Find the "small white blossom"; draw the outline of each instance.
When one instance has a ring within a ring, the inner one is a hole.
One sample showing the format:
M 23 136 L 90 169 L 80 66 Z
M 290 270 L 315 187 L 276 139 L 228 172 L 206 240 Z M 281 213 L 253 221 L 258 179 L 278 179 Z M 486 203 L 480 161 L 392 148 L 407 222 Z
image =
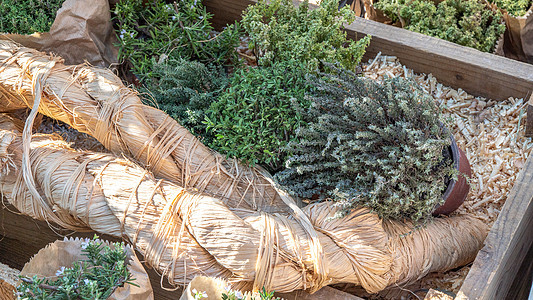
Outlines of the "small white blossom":
M 231 290 L 231 286 L 227 285 L 229 286 L 227 286 L 224 288 L 226 292 L 230 292 Z
M 170 18 L 173 20 L 176 20 L 177 18 L 178 17 L 174 15 Z
M 200 15 L 198 18 L 201 19 L 205 18 L 204 17 Z
M 86 241 L 81 243 L 81 247 L 82 249 L 86 249 L 88 247 L 89 243 L 90 242 Z
M 122 40 L 124 38 L 124 34 L 125 34 L 128 32 L 124 29 L 123 28 L 120 32 L 119 38 L 120 37 Z
M 64 271 L 65 271 L 65 267 L 62 266 L 59 270 L 57 270 L 55 274 L 56 276 L 60 276 L 63 275 Z
M 236 291 L 235 293 L 235 297 L 238 299 L 243 299 L 243 295 L 241 291 Z

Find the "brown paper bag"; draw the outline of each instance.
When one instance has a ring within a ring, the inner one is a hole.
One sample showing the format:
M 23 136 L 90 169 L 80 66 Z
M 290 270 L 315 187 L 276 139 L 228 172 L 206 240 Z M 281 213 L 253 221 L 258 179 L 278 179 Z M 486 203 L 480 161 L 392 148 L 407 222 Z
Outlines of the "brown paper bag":
M 504 13 L 504 17 L 507 29 L 501 47 L 498 48 L 497 54 L 530 63 L 533 63 L 533 10 L 531 7 L 524 16 L 518 17 L 512 16 L 505 12 Z
M 36 275 L 42 277 L 48 277 L 55 276 L 56 271 L 63 267 L 71 267 L 75 261 L 86 259 L 81 250 L 81 243 L 87 241 L 83 239 L 69 239 L 65 238 L 63 241 L 59 240 L 50 244 L 38 252 L 23 268 L 20 275 L 30 277 Z M 126 284 L 122 287 L 117 288 L 113 294 L 107 299 L 118 300 L 154 300 L 153 293 L 149 278 L 146 272 L 130 246 L 125 246 L 126 253 L 130 259 L 128 269 L 135 279 L 134 283 L 138 285 L 138 287 L 130 284 Z
M 97 66 L 108 67 L 112 64 L 117 63 L 118 50 L 114 45 L 117 41 L 112 24 L 109 4 L 107 0 L 94 0 L 88 1 L 70 0 L 66 0 L 63 4 L 62 8 L 57 12 L 56 18 L 48 33 L 35 33 L 31 35 L 7 34 L 0 34 L 0 39 L 8 39 L 19 43 L 27 47 L 36 49 L 41 51 L 54 53 L 64 58 L 67 64 L 79 64 L 86 61 L 93 65 Z

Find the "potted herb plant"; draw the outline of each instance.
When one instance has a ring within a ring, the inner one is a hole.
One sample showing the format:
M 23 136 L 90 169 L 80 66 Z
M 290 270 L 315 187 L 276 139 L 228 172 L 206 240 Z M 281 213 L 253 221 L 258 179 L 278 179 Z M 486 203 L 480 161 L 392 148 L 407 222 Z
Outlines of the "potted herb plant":
M 438 105 L 412 81 L 400 78 L 386 79 L 381 84 L 359 77 L 351 71 L 331 67 L 336 72 L 309 77 L 314 88 L 309 97 L 312 107 L 302 112 L 309 124 L 297 131 L 297 139 L 289 144 L 289 151 L 292 155 L 286 163 L 287 169 L 275 175 L 280 183 L 295 197 L 320 200 L 332 199 L 347 212 L 354 207 L 362 205 L 370 208 L 383 218 L 402 219 L 407 218 L 417 221 L 426 221 L 432 214 L 449 213 L 458 207 L 465 199 L 469 189 L 466 179 L 471 173 L 469 164 L 463 152 L 459 150 L 447 126 L 448 121 L 444 118 Z

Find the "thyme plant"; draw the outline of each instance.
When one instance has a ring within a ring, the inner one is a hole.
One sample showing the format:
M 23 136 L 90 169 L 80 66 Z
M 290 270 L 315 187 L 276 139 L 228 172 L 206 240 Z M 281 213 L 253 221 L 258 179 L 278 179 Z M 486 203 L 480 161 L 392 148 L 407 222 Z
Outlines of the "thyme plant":
M 48 299 L 52 300 L 85 299 L 90 300 L 99 299 L 103 300 L 108 298 L 115 290 L 116 288 L 125 284 L 133 284 L 134 279 L 131 274 L 127 269 L 126 261 L 127 257 L 123 243 L 115 243 L 113 248 L 104 244 L 96 239 L 96 238 L 82 243 L 82 251 L 87 258 L 86 260 L 75 262 L 72 267 L 68 268 L 63 267 L 56 272 L 56 279 L 34 277 L 32 278 L 21 277 L 22 283 L 17 287 L 19 299 Z
M 352 23 L 355 19 L 355 13 L 346 7 L 338 9 L 338 0 L 323 0 L 318 8 L 310 10 L 308 0 L 304 0 L 298 7 L 294 6 L 291 0 L 260 0 L 257 4 L 251 6 L 243 13 L 242 24 L 246 32 L 251 37 L 251 47 L 259 57 L 259 65 L 268 66 L 276 62 L 292 60 L 298 61 L 305 65 L 308 71 L 314 72 L 320 65 L 320 61 L 331 62 L 340 62 L 342 66 L 352 70 L 358 65 L 370 40 L 369 35 L 358 41 L 346 40 L 346 33 L 342 31 L 343 23 Z
M 533 3 L 533 1 L 531 0 L 490 0 L 490 2 L 495 4 L 500 8 L 506 10 L 510 15 L 518 17 L 520 16 L 524 16 L 528 10 L 532 7 Z
M 357 206 L 369 207 L 382 218 L 402 219 L 409 218 L 415 221 L 426 220 L 438 204 L 443 202 L 442 196 L 449 180 L 456 172 L 453 167 L 449 147 L 451 143 L 450 133 L 443 124 L 447 124 L 435 102 L 412 81 L 398 78 L 384 80 L 383 84 L 360 78 L 350 71 L 334 68 L 335 73 L 310 77 L 315 90 L 310 94 L 311 108 L 302 114 L 309 125 L 298 129 L 295 140 L 287 145 L 292 156 L 286 162 L 287 169 L 275 175 L 279 182 L 294 196 L 310 199 L 317 196 L 319 200 L 333 199 L 342 209 L 341 216 Z
M 207 144 L 211 143 L 213 137 L 206 132 L 207 126 L 204 121 L 206 117 L 206 112 L 212 103 L 216 101 L 228 86 L 230 80 L 222 68 L 212 65 L 205 65 L 200 62 L 183 59 L 169 59 L 164 62 L 156 64 L 150 77 L 145 79 L 144 84 L 139 90 L 145 95 L 144 100 L 149 104 L 156 104 L 160 109 L 164 111 Z M 152 103 L 154 99 L 156 103 Z
M 436 37 L 462 45 L 470 47 L 486 52 L 490 52 L 494 51 L 495 45 L 498 40 L 505 30 L 501 12 L 489 8 L 486 2 L 479 0 L 445 0 L 436 5 L 432 0 L 381 0 L 375 4 L 375 7 L 381 10 L 394 21 L 401 21 L 405 28 L 409 30 Z
M 271 172 L 279 171 L 282 167 L 287 154 L 285 150 L 287 143 L 293 139 L 295 130 L 303 124 L 301 115 L 293 109 L 293 103 L 305 107 L 309 106 L 304 96 L 308 88 L 305 78 L 306 71 L 299 62 L 293 61 L 272 63 L 272 66 L 237 70 L 234 75 L 230 86 L 208 110 L 208 116 L 206 120 L 208 133 L 214 137 L 210 146 L 214 149 L 231 157 L 236 157 L 251 165 L 260 164 Z

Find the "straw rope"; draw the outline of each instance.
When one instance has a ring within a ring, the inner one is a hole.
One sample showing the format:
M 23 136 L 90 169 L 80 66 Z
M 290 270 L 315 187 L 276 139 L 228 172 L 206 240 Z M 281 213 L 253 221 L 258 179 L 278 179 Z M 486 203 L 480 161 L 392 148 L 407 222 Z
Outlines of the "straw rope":
M 300 211 L 310 222 L 311 229 L 307 228 L 292 214 L 259 212 L 251 209 L 231 208 L 217 198 L 183 188 L 166 180 L 159 180 L 150 172 L 128 160 L 110 155 L 72 150 L 59 136 L 38 134 L 33 136 L 30 146 L 30 162 L 34 183 L 48 209 L 34 209 L 44 204 L 29 191 L 22 175 L 23 139 L 6 117 L 0 116 L 0 127 L 8 129 L 0 131 L 0 161 L 9 161 L 16 166 L 0 177 L 0 191 L 21 212 L 43 220 L 53 220 L 63 227 L 79 230 L 85 228 L 116 236 L 120 236 L 133 243 L 149 263 L 164 274 L 172 284 L 186 284 L 198 274 L 225 278 L 240 288 L 265 288 L 283 292 L 304 288 L 314 292 L 325 285 L 337 283 L 352 283 L 363 287 L 370 292 L 377 292 L 396 282 L 411 282 L 430 272 L 448 270 L 472 260 L 484 240 L 486 229 L 482 222 L 468 217 L 455 217 L 435 220 L 425 228 L 406 235 L 413 225 L 394 222 L 383 222 L 365 209 L 357 209 L 342 219 L 332 219 L 337 209 L 329 203 L 309 205 Z M 309 231 L 313 231 L 323 250 L 322 263 L 316 263 Z M 317 272 L 317 265 L 326 268 L 321 272 Z
M 364 209 L 357 209 L 343 219 L 332 219 L 337 209 L 328 203 L 313 204 L 301 210 L 291 198 L 277 188 L 269 176 L 261 169 L 244 167 L 235 160 L 228 160 L 203 145 L 185 129 L 160 110 L 143 105 L 135 92 L 122 85 L 119 78 L 107 70 L 85 66 L 65 66 L 60 58 L 48 56 L 6 41 L 0 41 L 0 111 L 9 111 L 21 108 L 33 108 L 23 130 L 15 121 L 4 116 L 0 117 L 0 171 L 0 191 L 22 213 L 76 230 L 91 229 L 123 238 L 133 243 L 149 263 L 164 274 L 172 284 L 186 284 L 197 275 L 224 277 L 238 287 L 257 289 L 263 287 L 281 292 L 303 289 L 313 292 L 325 285 L 337 283 L 352 283 L 361 286 L 370 292 L 377 292 L 394 283 L 410 282 L 430 272 L 451 269 L 472 260 L 481 246 L 486 233 L 485 224 L 470 217 L 456 217 L 435 220 L 425 228 L 406 235 L 412 228 L 411 224 L 384 222 Z M 109 155 L 73 150 L 56 135 L 32 135 L 31 130 L 36 112 L 50 116 L 96 138 L 108 149 L 118 155 L 126 155 L 130 160 Z
M 186 188 L 193 188 L 201 192 L 206 192 L 222 199 L 232 207 L 240 207 L 268 212 L 287 212 L 288 208 L 275 187 L 271 185 L 266 174 L 260 168 L 251 168 L 241 165 L 237 160 L 228 160 L 205 146 L 195 137 L 166 114 L 160 110 L 144 105 L 134 91 L 124 86 L 119 78 L 110 71 L 85 65 L 75 66 L 65 66 L 60 58 L 49 56 L 35 50 L 26 48 L 9 41 L 0 41 L 0 104 L 4 112 L 16 109 L 37 106 L 38 112 L 66 123 L 79 131 L 93 136 L 112 152 L 119 155 L 124 154 L 151 171 L 157 176 L 174 182 Z

